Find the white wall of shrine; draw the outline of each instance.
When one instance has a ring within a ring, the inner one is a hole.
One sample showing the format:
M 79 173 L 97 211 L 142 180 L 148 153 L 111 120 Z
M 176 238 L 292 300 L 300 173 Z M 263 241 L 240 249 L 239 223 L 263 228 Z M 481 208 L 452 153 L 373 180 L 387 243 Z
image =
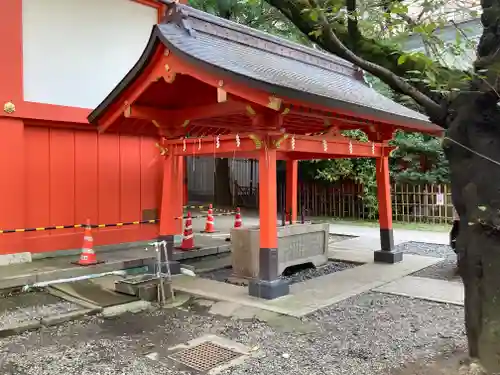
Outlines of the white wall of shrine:
M 140 57 L 148 41 L 153 25 L 157 23 L 157 13 L 156 9 L 128 0 L 23 0 L 23 65 L 24 75 L 23 84 L 25 101 L 85 108 L 94 108 L 100 103 L 128 72 Z

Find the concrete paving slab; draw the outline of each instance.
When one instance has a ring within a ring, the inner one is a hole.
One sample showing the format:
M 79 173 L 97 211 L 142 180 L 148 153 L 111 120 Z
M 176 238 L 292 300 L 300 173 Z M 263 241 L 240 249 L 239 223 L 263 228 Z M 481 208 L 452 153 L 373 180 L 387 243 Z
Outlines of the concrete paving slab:
M 418 277 L 412 276 L 408 276 L 373 289 L 373 291 L 383 293 L 405 296 L 420 299 L 462 306 L 464 305 L 464 291 L 463 284 L 457 281 L 451 281 Z
M 82 281 L 53 285 L 53 288 L 78 299 L 105 308 L 110 306 L 119 305 L 139 300 L 137 297 L 114 292 L 99 285 L 92 282 L 92 280 L 84 280 Z
M 354 268 L 291 285 L 290 290 L 290 295 L 273 300 L 264 300 L 249 296 L 246 288 L 222 282 L 181 275 L 173 277 L 174 289 L 205 298 L 229 302 L 245 306 L 249 306 L 289 316 L 302 317 L 325 307 L 362 293 L 366 292 L 430 266 L 441 261 L 441 258 L 419 256 L 415 255 L 405 255 L 403 261 L 397 264 L 388 264 L 370 263 Z
M 240 307 L 242 306 L 237 303 L 224 301 L 220 301 L 222 302 L 217 302 L 210 308 L 209 312 L 212 314 L 216 315 L 220 315 L 228 317 L 232 316 L 235 311 Z
M 337 261 L 342 261 L 346 262 L 366 264 L 367 263 L 374 263 L 374 252 L 371 250 L 348 250 L 335 247 L 329 245 L 328 257 L 330 260 Z
M 446 232 L 438 232 L 400 229 L 394 229 L 394 239 L 395 243 L 400 243 L 413 241 L 416 242 L 422 242 L 436 244 L 448 244 L 449 240 L 449 234 Z M 334 234 L 334 233 L 368 238 L 379 239 L 380 235 L 380 231 L 378 227 L 372 227 L 351 225 L 339 223 L 332 223 L 330 226 L 330 233 Z M 378 241 L 373 244 L 378 246 Z

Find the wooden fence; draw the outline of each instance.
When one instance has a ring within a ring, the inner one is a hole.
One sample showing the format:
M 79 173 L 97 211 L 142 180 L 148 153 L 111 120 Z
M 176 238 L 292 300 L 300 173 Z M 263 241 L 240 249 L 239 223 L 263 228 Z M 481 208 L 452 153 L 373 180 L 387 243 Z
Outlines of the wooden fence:
M 314 182 L 301 182 L 299 188 L 299 207 L 305 207 L 307 216 L 323 216 L 350 219 L 360 219 L 377 218 L 377 212 L 373 213 L 363 199 L 363 187 L 357 184 L 346 182 L 334 184 L 326 184 Z M 416 222 L 440 224 L 450 223 L 453 218 L 453 207 L 451 201 L 451 192 L 448 185 L 411 185 L 393 184 L 391 188 L 393 220 L 404 222 Z

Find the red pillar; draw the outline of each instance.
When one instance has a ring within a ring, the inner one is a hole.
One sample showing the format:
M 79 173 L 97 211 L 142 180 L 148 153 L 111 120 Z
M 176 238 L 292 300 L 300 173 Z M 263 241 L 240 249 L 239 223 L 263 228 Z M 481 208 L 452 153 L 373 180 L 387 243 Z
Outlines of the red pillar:
M 186 159 L 184 159 L 184 165 L 183 190 L 183 205 L 188 205 L 189 200 L 188 193 L 188 168 Z
M 172 198 L 172 205 L 175 213 L 175 217 L 183 217 L 183 203 L 184 189 L 185 167 L 185 161 L 184 156 L 176 156 L 175 158 L 174 181 L 175 191 Z M 182 224 L 183 220 L 175 220 L 175 226 L 176 234 L 182 234 Z
M 297 216 L 298 180 L 298 160 L 287 160 L 286 163 L 286 209 L 289 213 L 290 217 L 290 220 L 292 224 L 297 222 Z
M 0 229 L 18 229 L 25 228 L 25 168 L 24 125 L 22 120 L 4 117 L 0 113 L 0 174 L 3 178 L 0 179 L 0 209 Z M 0 255 L 24 252 L 24 233 L 12 233 L 10 234 L 0 234 Z M 36 184 L 36 181 L 30 182 Z
M 389 168 L 389 161 L 388 156 L 384 156 L 376 159 L 376 167 L 377 193 L 379 205 L 379 213 L 380 235 L 381 250 L 375 252 L 374 257 L 375 262 L 391 263 L 395 263 L 402 260 L 402 252 L 394 252 L 394 245 L 392 221 L 392 215 L 391 194 Z
M 273 299 L 289 294 L 289 286 L 287 282 L 279 278 L 278 269 L 278 249 L 277 226 L 277 210 L 276 149 L 263 147 L 259 152 L 259 201 L 260 235 L 259 270 L 259 280 L 252 280 L 249 284 L 249 294 L 255 297 L 267 299 Z
M 159 236 L 158 240 L 166 241 L 167 247 L 167 254 L 170 266 L 170 270 L 172 274 L 180 274 L 180 266 L 178 262 L 173 262 L 174 235 L 178 233 L 178 229 L 180 220 L 174 219 L 179 216 L 178 214 L 178 209 L 174 204 L 177 187 L 175 183 L 176 173 L 176 158 L 168 153 L 164 158 L 162 191 L 160 215 Z M 162 266 L 162 270 L 164 273 L 167 269 L 163 267 L 166 261 L 163 251 L 161 254 Z

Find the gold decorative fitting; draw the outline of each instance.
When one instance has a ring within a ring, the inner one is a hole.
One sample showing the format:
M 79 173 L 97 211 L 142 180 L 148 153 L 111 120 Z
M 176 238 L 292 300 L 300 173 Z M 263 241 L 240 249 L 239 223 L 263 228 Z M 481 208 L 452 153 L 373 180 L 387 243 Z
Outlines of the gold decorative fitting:
M 279 110 L 281 106 L 282 102 L 282 100 L 281 99 L 274 96 L 270 96 L 269 98 L 269 102 L 267 106 L 267 107 L 272 109 L 275 110 Z
M 130 106 L 127 106 L 124 111 L 124 117 L 129 118 L 131 115 L 131 110 Z
M 280 137 L 280 138 L 275 141 L 274 140 L 275 148 L 278 149 L 279 149 L 281 145 L 281 143 L 289 137 L 289 135 L 287 134 L 285 134 Z
M 182 125 L 182 127 L 187 127 L 189 125 L 190 121 L 191 120 L 185 120 Z
M 170 50 L 169 49 L 165 49 L 164 54 L 164 56 L 169 56 L 170 54 Z
M 219 80 L 218 83 L 218 85 L 219 87 L 223 87 L 224 85 L 224 81 L 223 80 Z
M 166 154 L 168 151 L 168 149 L 164 147 L 157 142 L 155 145 L 159 150 L 160 151 L 160 155 L 162 156 L 166 155 Z
M 10 101 L 4 104 L 4 108 L 3 108 L 5 113 L 10 114 L 14 113 L 16 110 L 15 104 Z
M 254 142 L 256 149 L 261 149 L 262 145 L 262 141 L 254 134 L 250 134 L 248 137 Z
M 166 63 L 164 67 L 167 72 L 171 71 L 170 70 L 170 66 L 167 64 Z
M 246 110 L 248 114 L 248 115 L 253 116 L 256 114 L 255 110 L 249 105 L 246 106 Z
M 286 107 L 288 108 L 286 108 L 283 110 L 282 115 L 286 115 L 290 112 L 290 108 Z
M 152 120 L 152 124 L 153 123 L 155 127 L 160 128 L 160 127 L 159 123 L 155 120 Z
M 164 75 L 164 78 L 166 82 L 171 84 L 172 83 L 174 82 L 176 77 L 176 73 L 175 72 L 171 72 L 168 74 Z
M 226 102 L 227 100 L 227 92 L 224 90 L 220 88 L 217 88 L 217 99 L 218 103 Z

